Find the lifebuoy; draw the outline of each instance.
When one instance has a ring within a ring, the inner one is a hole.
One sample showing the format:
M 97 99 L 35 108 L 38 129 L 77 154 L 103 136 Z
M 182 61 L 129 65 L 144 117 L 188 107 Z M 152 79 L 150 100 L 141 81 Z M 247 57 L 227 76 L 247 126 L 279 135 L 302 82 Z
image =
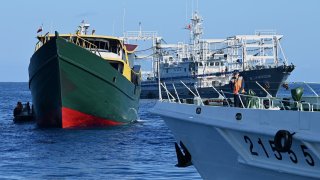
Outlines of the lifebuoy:
M 279 130 L 276 134 L 274 138 L 274 142 L 276 150 L 280 152 L 286 152 L 290 151 L 292 144 L 292 136 L 296 133 L 292 133 L 292 135 L 289 131 L 285 130 Z

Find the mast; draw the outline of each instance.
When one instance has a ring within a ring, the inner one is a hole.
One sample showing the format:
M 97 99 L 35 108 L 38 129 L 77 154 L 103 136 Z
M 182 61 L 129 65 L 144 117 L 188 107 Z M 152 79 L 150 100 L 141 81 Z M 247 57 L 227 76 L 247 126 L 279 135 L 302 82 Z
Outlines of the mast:
M 273 41 L 274 47 L 273 45 L 274 56 L 274 60 L 277 67 L 278 65 L 278 48 L 277 43 L 278 45 L 278 41 L 276 36 L 273 37 Z
M 191 38 L 192 48 L 193 60 L 196 61 L 200 61 L 200 54 L 201 56 L 200 49 L 201 49 L 200 44 L 200 40 L 201 36 L 203 33 L 202 23 L 203 19 L 199 16 L 197 11 L 196 11 L 192 14 L 191 23 Z
M 80 35 L 86 35 L 88 31 L 88 29 L 90 26 L 90 24 L 89 23 L 85 23 L 85 21 L 83 20 L 80 25 L 78 31 Z
M 159 100 L 162 100 L 161 86 L 160 75 L 160 56 L 158 56 L 158 60 L 157 63 L 158 61 L 157 65 L 158 79 L 158 86 L 159 96 Z
M 160 47 L 161 39 L 161 37 L 158 37 L 153 40 L 154 41 L 153 43 L 155 44 L 153 44 L 155 57 L 156 57 L 156 61 L 155 62 L 157 62 L 156 65 L 157 70 L 156 68 L 157 75 L 156 73 L 154 77 L 157 77 L 158 79 L 158 86 L 159 100 L 162 100 L 161 86 L 160 73 L 161 75 L 160 70 L 160 62 L 162 59 L 160 58 L 164 57 L 162 55 L 162 51 Z M 152 62 L 154 63 L 154 61 Z

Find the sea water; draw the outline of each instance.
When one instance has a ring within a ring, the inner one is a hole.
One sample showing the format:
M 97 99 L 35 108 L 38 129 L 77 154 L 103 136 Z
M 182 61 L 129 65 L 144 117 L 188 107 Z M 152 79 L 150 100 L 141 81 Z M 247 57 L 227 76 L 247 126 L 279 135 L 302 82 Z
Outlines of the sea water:
M 17 101 L 21 101 L 25 103 L 31 100 L 31 95 L 28 87 L 28 83 L 0 83 L 0 179 L 115 179 L 201 179 L 195 168 L 192 166 L 185 168 L 174 167 L 177 162 L 174 146 L 174 139 L 172 134 L 160 117 L 153 115 L 148 112 L 149 108 L 153 107 L 155 100 L 141 100 L 139 112 L 140 120 L 136 123 L 128 125 L 109 128 L 89 129 L 44 129 L 37 127 L 35 123 L 13 124 L 13 110 Z
M 13 110 L 18 100 L 24 102 L 31 101 L 31 95 L 28 87 L 28 83 L 0 83 L 0 179 L 171 179 L 201 179 L 195 168 L 192 166 L 185 168 L 174 167 L 177 162 L 174 147 L 174 138 L 162 119 L 158 116 L 152 115 L 147 110 L 155 105 L 156 100 L 141 100 L 139 112 L 140 120 L 136 123 L 128 125 L 109 128 L 89 129 L 42 129 L 38 127 L 33 123 L 13 124 Z M 290 84 L 290 88 L 303 86 L 305 90 L 305 95 L 315 95 L 307 86 L 299 84 Z M 280 88 L 278 95 L 287 96 L 291 91 Z M 320 86 L 317 84 L 310 84 L 316 93 L 320 94 Z

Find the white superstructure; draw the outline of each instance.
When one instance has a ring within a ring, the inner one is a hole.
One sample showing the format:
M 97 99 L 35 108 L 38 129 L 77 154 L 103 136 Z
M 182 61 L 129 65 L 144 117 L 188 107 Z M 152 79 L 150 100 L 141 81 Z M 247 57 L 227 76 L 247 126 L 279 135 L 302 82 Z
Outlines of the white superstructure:
M 278 34 L 273 30 L 257 30 L 253 35 L 237 35 L 221 39 L 204 39 L 203 36 L 202 18 L 198 12 L 194 12 L 191 18 L 191 22 L 184 28 L 190 31 L 190 42 L 186 43 L 180 42 L 176 44 L 165 44 L 162 42 L 160 36 L 153 46 L 160 54 L 159 60 L 161 69 L 165 67 L 169 68 L 173 68 L 181 63 L 185 62 L 194 63 L 194 66 L 190 66 L 187 71 L 184 71 L 185 75 L 202 75 L 211 76 L 208 74 L 231 72 L 235 70 L 244 71 L 255 69 L 277 67 L 283 65 L 288 65 L 288 63 L 281 46 L 280 41 L 283 36 Z M 176 77 L 165 70 L 161 70 L 161 78 L 170 77 Z M 153 72 L 157 72 L 156 68 Z M 158 54 L 155 51 L 154 54 Z

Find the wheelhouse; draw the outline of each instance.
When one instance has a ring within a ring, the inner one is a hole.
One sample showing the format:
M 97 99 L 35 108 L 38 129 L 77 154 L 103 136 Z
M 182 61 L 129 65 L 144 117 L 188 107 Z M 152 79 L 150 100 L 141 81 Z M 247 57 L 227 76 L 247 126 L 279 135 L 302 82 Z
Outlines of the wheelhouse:
M 139 80 L 141 75 L 140 68 L 134 66 L 133 61 L 134 57 L 134 52 L 137 46 L 135 45 L 124 44 L 123 40 L 116 37 L 110 36 L 95 35 L 93 29 L 91 34 L 87 34 L 90 24 L 88 24 L 83 21 L 75 34 L 62 34 L 58 36 L 68 41 L 75 44 L 99 56 L 110 63 L 110 65 L 114 68 L 124 76 L 130 81 L 137 85 L 141 82 L 137 80 Z M 36 45 L 36 52 L 39 48 L 53 37 L 56 35 L 47 33 L 45 35 L 41 35 L 37 37 L 39 41 Z
M 91 35 L 67 34 L 62 34 L 58 36 L 68 41 L 75 44 L 99 56 L 110 63 L 110 65 L 132 82 L 140 76 L 140 72 L 133 71 L 133 60 L 129 60 L 129 57 L 135 57 L 128 55 L 134 53 L 135 49 L 128 51 L 126 50 L 126 46 L 123 41 L 117 38 L 109 36 Z M 46 33 L 48 34 L 37 37 L 39 41 L 36 46 L 36 50 L 40 48 L 44 44 L 51 39 L 55 35 Z

